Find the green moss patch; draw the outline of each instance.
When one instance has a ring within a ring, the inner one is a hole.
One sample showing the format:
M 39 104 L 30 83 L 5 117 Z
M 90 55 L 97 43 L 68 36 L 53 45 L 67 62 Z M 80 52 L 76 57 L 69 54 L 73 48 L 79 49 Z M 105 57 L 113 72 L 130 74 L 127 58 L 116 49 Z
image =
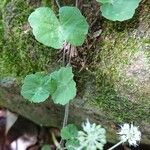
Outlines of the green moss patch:
M 125 122 L 130 121 L 141 122 L 141 119 L 150 122 L 150 103 L 149 99 L 150 95 L 150 56 L 149 47 L 150 39 L 149 41 L 150 31 L 148 25 L 148 21 L 150 17 L 148 11 L 142 11 L 144 10 L 148 10 L 148 5 L 140 6 L 146 9 L 139 9 L 138 16 L 127 22 L 123 23 L 104 21 L 102 25 L 102 31 L 101 38 L 97 46 L 98 52 L 95 56 L 94 60 L 91 64 L 89 69 L 94 73 L 95 79 L 96 90 L 92 91 L 96 94 L 92 94 L 92 104 L 98 105 L 100 109 L 106 112 L 107 116 L 113 120 L 119 122 Z M 136 18 L 137 22 L 134 22 Z
M 3 6 L 2 16 L 2 20 L 3 24 L 0 25 L 0 29 L 3 28 L 5 34 L 1 34 L 0 39 L 2 39 L 1 49 L 0 68 L 0 76 L 3 77 L 7 76 L 22 77 L 32 72 L 42 71 L 49 70 L 54 62 L 55 64 L 56 62 L 56 56 L 55 58 L 56 51 L 50 48 L 48 48 L 37 42 L 33 36 L 27 20 L 29 15 L 33 11 L 34 7 L 30 6 L 26 1 L 22 0 L 16 0 L 9 2 L 4 8 Z

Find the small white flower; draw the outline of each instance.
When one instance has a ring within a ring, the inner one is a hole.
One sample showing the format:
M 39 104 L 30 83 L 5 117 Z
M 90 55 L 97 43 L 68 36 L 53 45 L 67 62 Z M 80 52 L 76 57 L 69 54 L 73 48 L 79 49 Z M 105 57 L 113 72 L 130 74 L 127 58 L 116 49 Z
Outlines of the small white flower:
M 120 136 L 121 141 L 126 142 L 126 141 L 130 144 L 128 145 L 137 146 L 138 145 L 137 142 L 140 142 L 141 138 L 141 133 L 138 128 L 139 127 L 133 126 L 133 124 L 130 125 L 126 123 L 122 126 L 121 125 L 121 129 L 119 133 L 118 133 Z
M 98 150 L 103 150 L 104 143 L 105 145 L 106 143 L 106 134 L 105 136 L 106 132 L 105 129 L 100 126 L 101 125 L 96 125 L 95 123 L 91 124 L 90 123 L 88 119 L 87 120 L 87 121 L 84 125 L 84 123 L 82 124 L 83 130 L 84 131 L 80 131 L 78 132 L 78 136 L 77 138 L 79 141 L 81 147 L 86 148 L 86 150 L 95 150 L 100 149 Z

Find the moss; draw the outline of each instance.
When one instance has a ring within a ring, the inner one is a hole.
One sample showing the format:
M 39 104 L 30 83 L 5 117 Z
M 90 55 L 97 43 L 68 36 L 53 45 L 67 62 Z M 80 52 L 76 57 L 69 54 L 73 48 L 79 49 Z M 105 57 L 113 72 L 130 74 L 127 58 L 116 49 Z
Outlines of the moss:
M 141 87 L 140 82 L 136 76 L 132 77 L 129 77 L 125 74 L 129 68 L 129 67 L 132 63 L 132 61 L 135 57 L 135 56 L 137 52 L 138 54 L 140 46 L 144 43 L 143 42 L 137 41 L 132 38 L 129 38 L 127 42 L 126 42 L 125 38 L 120 37 L 119 33 L 117 38 L 115 35 L 115 40 L 111 40 L 106 38 L 102 45 L 101 50 L 94 63 L 93 62 L 94 69 L 96 80 L 97 97 L 92 102 L 97 105 L 98 104 L 100 108 L 104 111 L 108 113 L 108 116 L 110 116 L 115 120 L 118 122 L 132 121 L 136 121 L 145 120 L 149 121 L 149 105 L 150 107 L 149 99 L 149 95 L 150 93 L 146 93 L 146 88 L 148 88 L 147 90 L 148 92 L 149 86 L 147 86 L 147 82 L 142 85 Z
M 105 112 L 110 119 L 116 122 L 125 122 L 130 121 L 141 122 L 141 119 L 150 122 L 149 110 L 150 104 L 149 100 L 150 94 L 150 85 L 149 87 L 150 82 L 149 78 L 150 72 L 149 73 L 150 63 L 150 53 L 148 48 L 149 40 L 149 30 L 147 26 L 150 14 L 149 16 L 148 10 L 141 13 L 139 12 L 137 16 L 131 20 L 123 23 L 106 21 L 103 22 L 102 27 L 103 30 L 99 44 L 98 43 L 97 48 L 100 51 L 95 55 L 94 60 L 91 64 L 89 68 L 95 76 L 95 85 L 94 96 L 90 97 L 89 95 L 89 99 L 92 99 L 90 103 L 96 105 L 98 105 L 101 110 Z M 147 10 L 149 5 L 140 6 L 146 10 Z
M 0 22 L 0 34 L 1 36 L 3 33 L 3 25 L 1 24 L 3 24 L 1 19 Z M 0 49 L 2 48 L 2 46 L 3 42 L 2 44 L 3 39 L 0 35 Z
M 16 1 L 12 1 L 5 6 L 2 11 L 3 27 L 5 31 L 5 35 L 1 34 L 0 38 L 3 39 L 1 55 L 0 61 L 1 67 L 0 76 L 3 77 L 7 76 L 22 77 L 28 74 L 29 73 L 33 72 L 49 70 L 54 63 L 58 63 L 56 61 L 56 56 L 55 58 L 56 51 L 50 48 L 48 48 L 37 42 L 33 36 L 27 21 L 30 14 L 33 10 L 35 6 L 30 6 L 26 1 L 22 0 L 14 0 Z

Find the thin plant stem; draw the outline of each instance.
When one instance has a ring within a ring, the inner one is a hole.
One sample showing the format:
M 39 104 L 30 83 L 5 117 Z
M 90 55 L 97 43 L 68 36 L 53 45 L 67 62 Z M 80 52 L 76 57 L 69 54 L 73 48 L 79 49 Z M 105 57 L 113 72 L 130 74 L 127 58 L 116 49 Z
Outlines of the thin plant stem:
M 78 7 L 78 0 L 76 0 L 75 6 Z
M 63 127 L 65 127 L 67 125 L 69 113 L 69 103 L 67 103 L 65 107 L 65 112 L 64 116 Z
M 66 49 L 64 47 L 63 52 L 63 57 L 62 55 L 63 59 L 62 57 L 63 65 L 64 67 L 66 63 Z
M 56 3 L 59 9 L 61 7 L 59 3 L 59 0 L 55 0 Z
M 69 53 L 69 58 L 68 63 L 70 66 L 71 62 L 71 56 L 72 48 L 71 46 Z
M 69 104 L 68 102 L 65 106 L 65 109 L 63 123 L 62 128 L 63 128 L 67 125 L 69 113 Z M 63 54 L 63 66 L 67 65 L 66 64 L 66 50 L 64 47 Z M 64 144 L 64 142 L 61 138 L 60 145 L 63 146 Z M 70 46 L 69 48 L 71 48 Z
M 63 128 L 67 125 L 69 113 L 69 104 L 68 102 L 65 106 L 65 110 L 63 122 Z M 64 145 L 64 141 L 65 140 L 61 139 L 60 144 L 63 148 Z
M 68 102 L 65 106 L 65 110 L 63 123 L 63 127 L 65 127 L 67 125 L 69 113 L 69 104 Z M 63 66 L 67 65 L 66 64 L 66 50 L 64 47 L 63 54 Z M 69 48 L 71 51 L 71 46 Z
M 124 142 L 125 141 L 121 141 L 119 142 L 107 150 L 112 150 Z
M 58 150 L 63 150 L 61 147 L 60 143 L 58 142 L 53 132 L 50 134 L 52 135 L 52 139 L 54 143 Z

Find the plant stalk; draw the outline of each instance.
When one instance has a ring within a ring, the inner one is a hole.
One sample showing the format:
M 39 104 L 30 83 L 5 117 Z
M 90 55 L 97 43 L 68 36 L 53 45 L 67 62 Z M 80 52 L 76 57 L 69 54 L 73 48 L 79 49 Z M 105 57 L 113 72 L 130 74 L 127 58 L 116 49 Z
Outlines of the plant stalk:
M 119 142 L 107 150 L 112 150 L 124 142 L 125 141 L 121 141 Z
M 59 3 L 59 0 L 55 0 L 56 3 L 59 9 L 61 7 Z
M 69 103 L 67 103 L 65 107 L 65 111 L 63 123 L 63 127 L 65 127 L 67 125 L 69 113 Z

